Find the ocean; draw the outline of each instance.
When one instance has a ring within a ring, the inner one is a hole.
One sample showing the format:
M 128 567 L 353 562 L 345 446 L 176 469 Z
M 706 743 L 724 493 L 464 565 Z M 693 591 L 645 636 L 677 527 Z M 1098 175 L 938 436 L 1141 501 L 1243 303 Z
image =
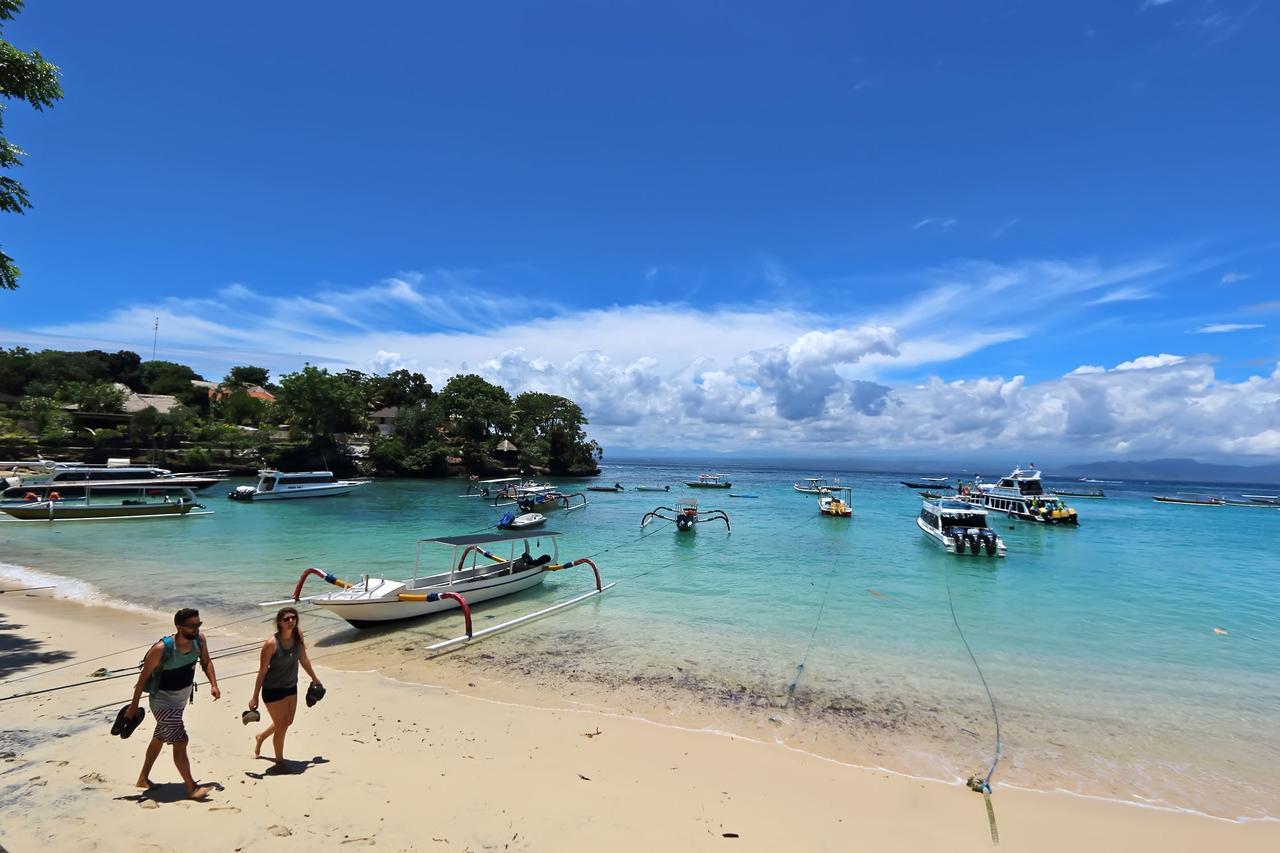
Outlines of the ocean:
M 571 693 L 636 697 L 634 713 L 773 739 L 837 759 L 950 782 L 988 771 L 996 753 L 996 722 L 967 640 L 999 714 L 1001 758 L 991 784 L 1064 791 L 1235 819 L 1280 818 L 1280 577 L 1280 510 L 1160 505 L 1150 496 L 1170 492 L 1275 493 L 1259 486 L 1060 482 L 1063 488 L 1104 488 L 1105 500 L 1067 499 L 1080 513 L 1080 528 L 1053 528 L 990 515 L 1009 552 L 1005 559 L 950 556 L 915 526 L 921 499 L 898 482 L 912 475 L 718 464 L 744 498 L 682 486 L 701 471 L 689 464 L 608 464 L 593 481 L 560 481 L 566 492 L 619 480 L 628 491 L 588 494 L 587 508 L 547 513 L 564 558 L 593 555 L 605 580 L 618 585 L 601 597 L 478 644 L 451 662 L 493 668 Z M 347 578 L 411 575 L 417 539 L 487 530 L 506 510 L 462 495 L 466 481 L 380 480 L 347 497 L 245 504 L 224 499 L 237 479 L 203 494 L 212 516 L 167 521 L 30 524 L 0 522 L 0 580 L 23 583 L 53 574 L 63 595 L 168 612 L 183 606 L 201 606 L 207 623 L 253 614 L 258 602 L 288 597 L 302 569 L 313 565 Z M 590 589 L 588 568 L 553 573 L 542 587 L 475 608 L 479 628 Z M 645 512 L 682 497 L 728 512 L 733 530 L 711 522 L 686 535 L 663 523 L 639 527 Z M 854 488 L 852 520 L 821 517 L 815 496 L 795 492 L 790 484 L 805 476 L 837 477 Z M 456 611 L 402 628 L 405 637 L 451 637 L 462 632 Z M 339 647 L 357 632 L 309 611 L 303 621 L 324 628 L 324 642 Z M 671 485 L 670 493 L 634 492 L 641 485 Z M 328 589 L 313 578 L 305 593 Z M 396 652 L 421 656 L 422 645 Z

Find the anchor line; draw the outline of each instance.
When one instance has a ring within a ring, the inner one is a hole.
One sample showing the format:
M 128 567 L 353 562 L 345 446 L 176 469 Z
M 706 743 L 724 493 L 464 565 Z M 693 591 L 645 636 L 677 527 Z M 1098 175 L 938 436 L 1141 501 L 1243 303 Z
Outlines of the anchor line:
M 788 707 L 794 696 L 808 659 L 815 645 L 817 632 L 821 622 L 829 596 L 836 572 L 837 564 L 833 562 L 832 568 L 828 575 L 827 585 L 817 614 L 808 645 L 800 663 L 797 665 L 795 677 L 787 689 L 787 697 L 783 705 L 784 709 Z
M 990 781 L 1002 756 L 1002 743 L 1000 722 L 995 701 L 984 674 L 961 627 L 956 614 L 949 579 L 950 560 L 948 561 L 945 576 L 949 607 L 954 624 L 973 664 L 989 701 L 994 721 L 995 737 L 995 750 L 993 760 L 984 779 L 977 780 L 981 786 L 973 788 L 987 795 L 991 794 Z M 994 819 L 992 815 L 993 837 L 994 837 Z

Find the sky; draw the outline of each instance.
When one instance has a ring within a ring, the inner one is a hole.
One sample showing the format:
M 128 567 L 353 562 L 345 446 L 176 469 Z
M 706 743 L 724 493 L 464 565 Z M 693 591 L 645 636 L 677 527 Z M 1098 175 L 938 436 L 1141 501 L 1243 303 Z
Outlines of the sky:
M 476 2 L 471 4 L 266 2 L 94 4 L 43 0 L 4 26 L 4 38 L 60 65 L 66 99 L 44 113 L 11 103 L 4 131 L 29 154 L 18 171 L 36 206 L 24 216 L 0 216 L 0 244 L 24 269 L 20 291 L 0 294 L 0 346 L 125 349 L 190 364 L 211 379 L 238 363 L 268 366 L 276 377 L 309 363 L 335 370 L 420 370 L 439 387 L 457 372 L 475 372 L 510 389 L 558 392 L 580 403 L 605 451 L 947 457 L 975 454 L 1077 461 L 1183 456 L 1247 464 L 1280 459 L 1280 30 L 1280 6 L 1252 0 L 1083 0 L 1071 3 Z

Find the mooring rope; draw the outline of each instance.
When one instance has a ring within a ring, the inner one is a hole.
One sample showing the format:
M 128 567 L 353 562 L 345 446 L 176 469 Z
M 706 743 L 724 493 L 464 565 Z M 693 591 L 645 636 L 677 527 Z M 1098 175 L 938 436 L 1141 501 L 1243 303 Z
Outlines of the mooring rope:
M 828 575 L 827 585 L 817 614 L 808 645 L 800 663 L 797 665 L 795 677 L 787 688 L 787 697 L 783 705 L 785 710 L 794 698 L 800 679 L 803 673 L 809 657 L 816 643 L 816 635 L 821 622 L 839 563 L 833 561 L 832 568 Z
M 1002 744 L 1000 722 L 995 701 L 984 674 L 970 646 L 957 618 L 949 578 L 950 560 L 947 564 L 945 575 L 949 607 L 954 624 L 974 666 L 989 701 L 994 721 L 995 735 L 995 749 L 994 758 L 984 779 L 977 780 L 981 786 L 973 788 L 987 794 L 991 793 L 990 782 L 1002 755 Z

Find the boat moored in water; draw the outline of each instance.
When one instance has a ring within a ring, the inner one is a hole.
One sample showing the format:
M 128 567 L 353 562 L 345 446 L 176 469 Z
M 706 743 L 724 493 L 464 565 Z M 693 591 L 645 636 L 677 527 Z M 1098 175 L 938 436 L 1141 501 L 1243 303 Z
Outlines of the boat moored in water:
M 1055 525 L 1079 526 L 1077 512 L 1065 503 L 1054 492 L 1044 490 L 1041 478 L 1041 472 L 1033 467 L 1016 469 L 996 483 L 984 483 L 976 479 L 972 485 L 962 484 L 957 495 L 958 500 L 992 511 L 1000 512 L 1025 521 Z
M 284 472 L 272 469 L 266 469 L 259 472 L 259 480 L 256 487 L 240 486 L 229 493 L 228 497 L 235 500 L 250 501 L 296 499 L 344 495 L 371 482 L 366 479 L 340 480 L 330 471 Z
M 851 499 L 852 488 L 847 487 L 834 487 L 821 494 L 818 499 L 819 514 L 826 516 L 846 518 L 851 518 L 853 514 Z
M 685 485 L 691 488 L 701 488 L 708 489 L 712 488 L 723 489 L 729 489 L 733 484 L 727 480 L 726 475 L 715 473 L 704 473 L 699 476 L 698 481 L 685 481 Z
M 1170 496 L 1153 496 L 1153 500 L 1158 503 L 1203 506 L 1224 506 L 1228 503 L 1221 497 L 1202 495 L 1172 495 Z
M 909 488 L 918 489 L 935 489 L 940 488 L 949 482 L 949 478 L 945 477 L 920 477 L 923 482 L 905 481 L 900 481 L 901 484 Z
M 203 505 L 196 503 L 194 492 L 190 487 L 171 487 L 165 490 L 157 490 L 144 487 L 136 488 L 130 497 L 124 497 L 119 486 L 112 486 L 105 495 L 95 495 L 96 486 L 84 485 L 82 498 L 64 500 L 60 496 L 16 504 L 0 505 L 0 510 L 18 521 L 49 521 L 151 519 L 213 514 L 205 511 Z
M 513 530 L 528 529 L 542 526 L 546 521 L 546 517 L 540 513 L 526 513 L 518 515 L 514 512 L 509 511 L 503 515 L 496 526 L 501 530 Z
M 633 487 L 633 491 L 644 492 L 670 492 L 670 486 L 668 485 L 661 486 L 649 485 L 639 485 Z
M 725 523 L 727 532 L 731 532 L 730 519 L 723 510 L 700 510 L 695 499 L 682 499 L 677 501 L 675 507 L 660 506 L 643 517 L 640 525 L 642 529 L 655 520 L 660 519 L 673 522 L 678 532 L 695 532 L 697 524 L 719 520 Z
M 603 492 L 621 492 L 625 490 L 623 486 L 619 483 L 615 482 L 612 486 L 590 486 L 586 487 L 586 491 Z
M 793 484 L 793 489 L 798 492 L 810 494 L 823 494 L 841 488 L 838 478 L 830 483 L 828 483 L 825 478 L 815 477 L 810 477 L 797 482 Z
M 923 500 L 921 511 L 915 522 L 921 529 L 950 553 L 976 555 L 984 553 L 988 556 L 1005 557 L 1007 547 L 987 522 L 987 512 L 966 502 L 954 499 Z

